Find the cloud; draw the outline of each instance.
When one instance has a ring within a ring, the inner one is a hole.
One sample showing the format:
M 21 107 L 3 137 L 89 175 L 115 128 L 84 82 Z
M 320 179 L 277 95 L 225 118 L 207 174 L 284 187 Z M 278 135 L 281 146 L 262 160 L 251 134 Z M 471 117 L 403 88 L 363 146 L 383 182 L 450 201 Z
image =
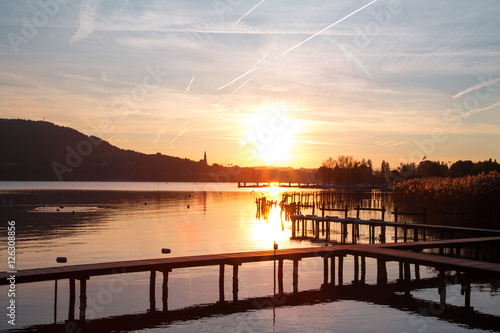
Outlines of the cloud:
M 101 71 L 101 78 L 105 83 L 109 84 L 108 78 L 106 73 L 103 71 Z
M 84 0 L 81 5 L 80 12 L 80 17 L 79 21 L 80 25 L 79 28 L 73 36 L 71 37 L 70 42 L 71 44 L 78 41 L 86 38 L 93 32 L 95 20 L 95 17 L 97 13 L 97 7 L 100 0 Z

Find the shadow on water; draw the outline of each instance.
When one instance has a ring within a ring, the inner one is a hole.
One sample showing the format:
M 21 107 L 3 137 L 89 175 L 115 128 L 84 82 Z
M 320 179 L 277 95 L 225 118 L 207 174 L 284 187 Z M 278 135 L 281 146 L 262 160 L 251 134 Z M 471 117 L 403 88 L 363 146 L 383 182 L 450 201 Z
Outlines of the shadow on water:
M 84 323 L 77 321 L 68 321 L 64 323 L 31 326 L 26 328 L 8 331 L 13 332 L 124 332 L 154 328 L 164 328 L 184 322 L 259 310 L 331 303 L 347 300 L 385 306 L 423 317 L 432 317 L 470 328 L 494 331 L 500 331 L 500 316 L 486 314 L 460 306 L 450 305 L 443 306 L 438 302 L 419 299 L 409 295 L 404 295 L 401 285 L 397 283 L 392 283 L 387 285 L 383 295 L 379 286 L 358 284 L 330 287 L 332 286 L 324 286 L 319 290 L 309 290 L 296 293 L 285 293 L 281 295 L 249 298 L 234 303 L 230 302 L 206 304 L 171 310 L 165 313 L 160 311 L 116 316 L 92 320 Z M 435 288 L 439 282 L 436 278 L 430 278 L 412 282 L 412 288 Z

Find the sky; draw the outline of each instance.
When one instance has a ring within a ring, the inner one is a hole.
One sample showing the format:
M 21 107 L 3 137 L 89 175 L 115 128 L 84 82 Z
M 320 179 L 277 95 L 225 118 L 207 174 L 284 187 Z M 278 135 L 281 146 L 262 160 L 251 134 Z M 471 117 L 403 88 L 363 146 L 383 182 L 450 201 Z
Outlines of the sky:
M 317 168 L 325 158 L 343 155 L 371 159 L 376 169 L 384 159 L 394 168 L 401 162 L 419 162 L 423 159 L 444 161 L 500 159 L 500 2 L 496 0 L 467 1 L 457 0 L 314 0 L 310 1 L 234 0 L 135 1 L 131 0 L 21 0 L 0 2 L 0 118 L 17 118 L 48 121 L 100 137 L 121 148 L 200 160 L 206 150 L 209 164 L 252 166 L 266 165 Z

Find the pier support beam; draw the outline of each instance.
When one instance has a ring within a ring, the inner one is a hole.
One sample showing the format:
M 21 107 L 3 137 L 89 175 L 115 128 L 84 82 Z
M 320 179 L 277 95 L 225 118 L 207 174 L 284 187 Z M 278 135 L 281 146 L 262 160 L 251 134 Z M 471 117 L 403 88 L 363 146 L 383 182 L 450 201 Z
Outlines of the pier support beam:
M 224 271 L 225 265 L 223 264 L 221 264 L 219 268 L 219 302 L 222 303 L 225 301 L 224 298 Z
M 353 283 L 355 283 L 355 284 L 359 282 L 359 259 L 358 255 L 354 255 L 354 278 Z
M 283 279 L 283 259 L 280 259 L 278 262 L 278 292 L 281 296 L 284 292 Z
M 336 256 L 332 255 L 330 261 L 330 267 L 331 285 L 334 286 L 335 286 L 335 279 L 336 281 L 335 272 L 335 257 Z
M 408 296 L 410 295 L 410 291 L 411 285 L 410 287 L 411 278 L 410 263 L 408 262 L 404 262 L 404 281 L 405 295 Z
M 167 312 L 168 310 L 168 282 L 169 272 L 172 270 L 165 270 L 161 272 L 163 273 L 163 274 L 162 293 L 163 312 Z
M 342 255 L 340 255 L 338 261 L 339 261 L 338 266 L 338 285 L 341 286 L 343 285 L 343 264 L 344 256 Z
M 298 293 L 298 267 L 299 259 L 293 259 L 293 292 L 294 294 Z
M 238 302 L 238 285 L 239 281 L 238 276 L 238 269 L 240 264 L 234 264 L 233 267 L 233 301 L 234 303 Z
M 445 275 L 445 271 L 441 270 L 440 270 L 438 275 L 439 281 L 438 292 L 440 296 L 440 304 L 443 309 L 446 305 L 446 288 Z
M 361 256 L 361 281 L 360 279 L 361 284 L 365 284 L 366 276 L 366 258 L 363 256 Z
M 461 294 L 464 295 L 465 295 L 465 308 L 467 309 L 471 309 L 471 303 L 470 305 L 471 299 L 471 292 L 470 279 L 468 274 L 466 273 L 465 272 L 462 276 L 461 289 Z
M 83 277 L 85 278 L 79 279 L 80 285 L 80 301 L 79 316 L 79 320 L 81 321 L 85 321 L 86 319 L 87 298 L 86 293 L 87 286 L 86 284 L 88 277 Z
M 381 289 L 382 293 L 384 292 L 387 284 L 387 276 L 386 261 L 381 259 L 377 259 L 377 284 Z
M 329 275 L 328 266 L 328 257 L 326 254 L 323 258 L 324 262 L 324 280 L 323 284 L 324 286 L 328 285 L 328 273 Z
M 75 283 L 75 279 L 70 277 L 69 282 L 69 309 L 68 320 L 70 321 L 74 321 L 75 319 L 75 301 L 76 299 L 75 294 L 76 288 Z
M 156 270 L 151 270 L 150 273 L 150 279 L 149 292 L 150 308 L 150 312 L 155 312 L 156 310 L 156 300 L 155 296 L 156 278 Z
M 403 282 L 404 278 L 404 271 L 403 262 L 400 262 L 398 263 L 399 267 L 399 276 L 398 281 L 399 283 Z

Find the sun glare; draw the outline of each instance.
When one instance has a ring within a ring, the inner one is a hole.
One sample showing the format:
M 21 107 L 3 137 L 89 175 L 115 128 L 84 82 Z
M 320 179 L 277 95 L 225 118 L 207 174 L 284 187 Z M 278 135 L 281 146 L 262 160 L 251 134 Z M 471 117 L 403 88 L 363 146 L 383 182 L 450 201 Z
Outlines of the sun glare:
M 256 151 L 256 154 L 259 159 L 267 163 L 285 162 L 290 161 L 293 147 L 293 138 L 297 128 L 296 121 L 289 117 L 287 107 L 283 105 L 264 105 L 259 108 L 257 113 L 249 116 L 244 120 L 250 127 L 247 133 L 247 143 L 252 144 Z

